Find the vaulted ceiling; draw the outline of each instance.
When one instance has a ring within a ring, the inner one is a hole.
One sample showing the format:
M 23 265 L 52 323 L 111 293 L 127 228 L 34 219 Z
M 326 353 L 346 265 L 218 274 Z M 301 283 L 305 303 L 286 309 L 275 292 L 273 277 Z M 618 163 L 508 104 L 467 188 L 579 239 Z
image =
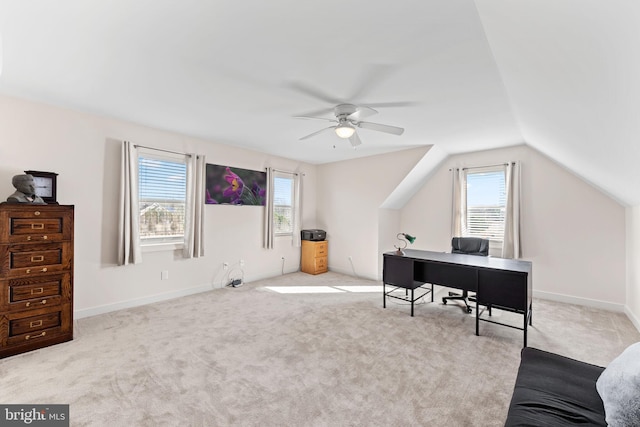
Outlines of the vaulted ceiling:
M 122 119 L 162 129 L 318 164 L 426 145 L 438 146 L 440 153 L 452 154 L 527 143 L 628 206 L 640 205 L 640 26 L 640 3 L 629 0 L 397 0 L 393 2 L 354 0 L 295 1 L 163 0 L 0 0 L 0 33 L 2 37 L 2 66 L 0 93 Z M 355 148 L 329 131 L 300 142 L 299 138 L 332 124 L 325 121 L 292 118 L 332 107 L 340 102 L 374 106 L 379 113 L 365 120 L 406 128 L 401 137 L 359 128 L 363 144 Z

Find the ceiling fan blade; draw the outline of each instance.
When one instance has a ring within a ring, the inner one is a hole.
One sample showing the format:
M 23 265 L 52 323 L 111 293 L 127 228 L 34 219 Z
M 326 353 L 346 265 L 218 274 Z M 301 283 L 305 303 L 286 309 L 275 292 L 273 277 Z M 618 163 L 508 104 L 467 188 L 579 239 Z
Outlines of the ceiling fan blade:
M 389 76 L 393 72 L 391 64 L 372 64 L 363 76 L 359 80 L 359 86 L 354 90 L 349 99 L 356 101 L 366 97 L 372 89 Z
M 307 112 L 297 115 L 298 116 L 308 116 L 306 117 L 312 116 L 316 116 L 325 115 L 329 113 L 333 113 L 334 111 L 334 107 L 329 107 L 331 108 L 325 108 L 318 110 Z
M 356 111 L 348 116 L 347 115 L 347 119 L 352 120 L 359 121 L 367 117 L 377 114 L 378 112 L 375 110 L 366 106 L 359 106 Z
M 321 117 L 303 116 L 295 116 L 292 118 L 301 119 L 308 119 L 323 120 L 337 123 L 337 120 L 333 119 L 325 118 Z
M 371 107 L 380 108 L 397 107 L 414 106 L 419 104 L 417 102 L 409 101 L 401 101 L 399 102 L 389 102 L 371 103 L 367 103 L 367 106 Z
M 356 124 L 359 127 L 372 130 L 388 133 L 396 135 L 401 135 L 404 131 L 404 129 L 399 127 L 381 124 L 368 122 L 360 122 Z
M 354 132 L 352 136 L 348 138 L 351 144 L 354 148 L 362 144 L 362 143 L 357 133 L 358 132 Z
M 339 104 L 344 102 L 342 99 L 336 98 L 308 85 L 298 82 L 289 83 L 289 87 L 299 92 L 305 93 L 305 94 L 328 103 L 333 104 Z
M 330 129 L 334 129 L 338 126 L 332 126 L 325 128 L 300 138 L 299 140 L 304 140 L 312 137 L 317 135 Z

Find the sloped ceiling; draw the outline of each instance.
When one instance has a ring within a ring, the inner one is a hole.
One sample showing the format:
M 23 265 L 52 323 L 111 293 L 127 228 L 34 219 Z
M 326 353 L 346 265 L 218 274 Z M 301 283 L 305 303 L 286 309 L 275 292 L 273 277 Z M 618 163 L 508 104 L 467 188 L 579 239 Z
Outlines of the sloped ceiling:
M 631 1 L 613 1 L 403 0 L 380 2 L 359 0 L 311 2 L 292 1 L 116 0 L 0 0 L 0 33 L 2 37 L 2 68 L 0 93 L 119 118 L 220 143 L 236 145 L 302 161 L 319 164 L 419 146 L 435 145 L 440 153 L 448 154 L 528 143 L 626 204 L 640 205 L 640 190 L 636 190 L 639 128 L 638 7 Z M 298 139 L 331 123 L 292 117 L 326 108 L 340 102 L 363 104 L 398 103 L 402 106 L 376 108 L 380 112 L 367 120 L 406 128 L 400 137 L 363 129 L 358 131 L 364 143 L 355 150 L 329 131 L 302 142 Z
M 594 0 L 559 0 L 511 1 L 477 0 L 479 14 L 521 132 L 527 143 L 614 197 L 622 204 L 636 206 L 640 204 L 640 2 L 625 0 L 602 1 Z

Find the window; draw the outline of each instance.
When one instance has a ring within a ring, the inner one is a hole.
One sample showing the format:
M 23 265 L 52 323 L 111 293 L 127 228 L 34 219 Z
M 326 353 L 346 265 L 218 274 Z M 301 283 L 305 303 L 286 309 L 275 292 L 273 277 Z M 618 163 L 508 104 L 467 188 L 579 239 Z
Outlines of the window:
M 505 214 L 506 208 L 505 175 L 504 168 L 483 168 L 479 171 L 465 171 L 466 185 L 466 213 L 462 231 L 464 237 L 476 237 L 488 239 L 495 242 L 502 242 L 504 234 Z
M 294 215 L 294 200 L 295 196 L 294 189 L 295 184 L 293 175 L 274 173 L 273 182 L 273 218 L 274 234 L 282 236 L 293 234 Z
M 140 242 L 143 246 L 172 243 L 183 243 L 185 230 L 186 184 L 187 170 L 184 156 L 160 154 L 156 151 L 149 151 L 140 149 L 138 157 Z

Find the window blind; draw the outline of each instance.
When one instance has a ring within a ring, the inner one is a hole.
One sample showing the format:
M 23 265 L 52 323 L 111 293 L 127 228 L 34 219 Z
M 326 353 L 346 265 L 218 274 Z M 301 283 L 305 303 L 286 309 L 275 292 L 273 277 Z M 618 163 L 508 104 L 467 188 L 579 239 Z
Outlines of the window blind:
M 273 195 L 274 205 L 274 230 L 275 234 L 291 234 L 293 231 L 293 192 L 294 182 L 292 178 L 278 176 L 274 176 L 274 191 Z
M 160 158 L 156 156 L 148 156 L 141 153 L 138 159 L 140 223 L 140 237 L 143 242 L 150 243 L 156 243 L 176 241 L 182 241 L 184 234 L 185 218 L 187 170 L 185 160 L 169 158 Z
M 466 205 L 466 218 L 464 236 L 485 238 L 495 241 L 502 241 L 504 235 L 505 213 L 506 207 L 505 176 L 504 171 L 500 169 L 487 171 L 466 173 L 466 192 L 467 196 Z

